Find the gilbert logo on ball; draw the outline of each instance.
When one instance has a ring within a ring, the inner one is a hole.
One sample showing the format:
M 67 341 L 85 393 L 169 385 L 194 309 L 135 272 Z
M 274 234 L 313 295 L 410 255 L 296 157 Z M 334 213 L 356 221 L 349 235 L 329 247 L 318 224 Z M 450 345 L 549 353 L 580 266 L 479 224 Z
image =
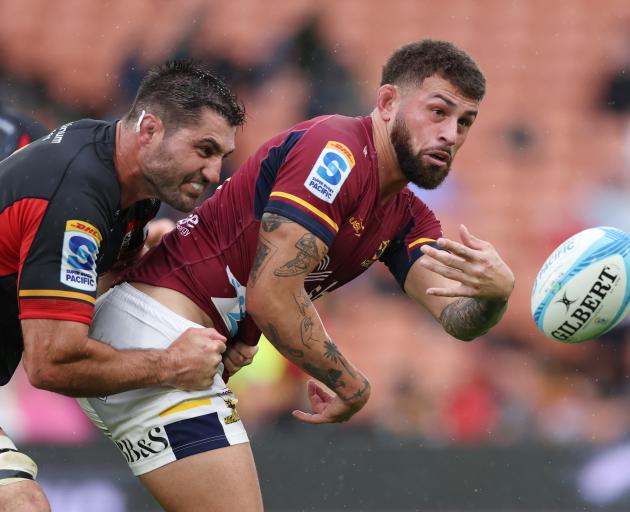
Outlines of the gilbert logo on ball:
M 566 343 L 575 343 L 598 337 L 619 323 L 630 309 L 630 285 L 627 280 L 630 273 L 630 236 L 618 229 L 610 227 L 597 227 L 581 231 L 564 242 L 546 260 L 536 278 L 531 295 L 531 311 L 537 327 L 549 338 Z

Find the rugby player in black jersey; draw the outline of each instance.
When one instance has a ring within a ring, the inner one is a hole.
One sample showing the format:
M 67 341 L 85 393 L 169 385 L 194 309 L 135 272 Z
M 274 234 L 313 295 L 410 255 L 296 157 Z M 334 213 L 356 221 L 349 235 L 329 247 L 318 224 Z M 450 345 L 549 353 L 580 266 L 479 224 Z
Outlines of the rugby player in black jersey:
M 148 221 L 156 215 L 161 200 L 180 210 L 190 211 L 209 184 L 218 182 L 222 160 L 233 150 L 236 127 L 244 123 L 244 110 L 226 84 L 202 67 L 192 62 L 171 62 L 148 71 L 128 113 L 118 122 L 82 120 L 66 124 L 0 161 L 0 385 L 8 383 L 22 356 L 29 381 L 36 387 L 73 396 L 100 396 L 152 385 L 165 385 L 185 389 L 201 389 L 210 385 L 225 350 L 225 338 L 212 329 L 188 329 L 166 350 L 117 350 L 87 337 L 96 296 L 108 287 L 114 275 L 142 252 Z M 0 429 L 0 511 L 43 512 L 51 509 L 35 479 L 37 468 L 33 460 L 20 452 Z

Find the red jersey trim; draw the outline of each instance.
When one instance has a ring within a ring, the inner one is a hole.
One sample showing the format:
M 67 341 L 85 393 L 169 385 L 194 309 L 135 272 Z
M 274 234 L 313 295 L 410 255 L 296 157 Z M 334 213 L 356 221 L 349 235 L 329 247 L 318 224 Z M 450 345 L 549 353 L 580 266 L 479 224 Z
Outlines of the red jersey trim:
M 322 219 L 329 224 L 329 226 L 333 228 L 335 232 L 339 232 L 339 227 L 330 217 L 320 210 L 314 206 L 300 198 L 294 195 L 288 193 L 277 191 L 275 191 L 270 194 L 270 197 L 282 197 L 289 200 L 293 201 L 307 209 Z
M 85 324 L 89 326 L 92 322 L 93 312 L 93 306 L 85 303 L 65 300 L 45 299 L 22 299 L 20 302 L 20 313 L 19 317 L 21 320 L 28 319 L 49 319 L 75 321 Z

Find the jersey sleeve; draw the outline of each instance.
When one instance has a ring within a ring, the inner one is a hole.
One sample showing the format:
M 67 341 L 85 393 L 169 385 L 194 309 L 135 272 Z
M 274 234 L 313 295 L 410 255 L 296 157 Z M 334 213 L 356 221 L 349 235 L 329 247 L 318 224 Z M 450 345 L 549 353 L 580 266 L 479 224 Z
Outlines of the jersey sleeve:
M 361 169 L 365 164 L 358 136 L 346 128 L 338 128 L 332 120 L 322 122 L 306 131 L 290 151 L 279 169 L 264 211 L 281 215 L 301 225 L 314 234 L 330 247 L 341 225 L 350 213 L 360 197 L 362 176 Z
M 406 216 L 409 220 L 398 233 L 380 259 L 385 263 L 403 290 L 410 267 L 423 255 L 421 247 L 426 244 L 431 245 L 439 249 L 436 244 L 436 240 L 442 236 L 441 224 L 431 209 L 410 192 L 406 207 L 408 211 Z
M 69 179 L 62 182 L 39 219 L 25 219 L 23 225 L 23 239 L 33 241 L 22 245 L 20 253 L 18 292 L 21 319 L 53 319 L 75 321 L 91 325 L 97 287 L 97 262 L 101 248 L 109 234 L 109 224 L 107 199 L 108 189 L 94 190 L 83 181 Z M 109 197 L 117 195 L 115 189 Z

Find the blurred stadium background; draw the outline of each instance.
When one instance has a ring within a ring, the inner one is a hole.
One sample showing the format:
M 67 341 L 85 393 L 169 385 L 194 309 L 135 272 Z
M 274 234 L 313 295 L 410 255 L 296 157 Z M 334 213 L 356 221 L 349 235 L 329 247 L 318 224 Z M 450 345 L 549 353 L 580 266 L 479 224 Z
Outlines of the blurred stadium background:
M 627 322 L 601 339 L 570 347 L 542 338 L 529 317 L 529 295 L 535 273 L 551 250 L 565 237 L 591 225 L 612 225 L 630 231 L 630 3 L 626 0 L 314 0 L 91 0 L 0 0 L 0 103 L 33 116 L 50 128 L 80 117 L 116 118 L 124 111 L 146 68 L 165 59 L 189 56 L 208 62 L 232 83 L 246 104 L 250 120 L 238 136 L 238 150 L 224 168 L 225 178 L 265 139 L 295 122 L 321 113 L 365 114 L 371 110 L 383 62 L 397 45 L 427 37 L 451 40 L 472 54 L 487 75 L 489 89 L 479 117 L 445 185 L 433 193 L 416 192 L 439 214 L 447 235 L 455 236 L 462 221 L 478 236 L 492 242 L 517 274 L 517 285 L 506 317 L 492 333 L 468 345 L 449 338 L 423 312 L 404 297 L 386 270 L 375 266 L 364 278 L 318 302 L 318 309 L 334 339 L 371 378 L 374 393 L 367 407 L 348 424 L 337 427 L 305 427 L 290 418 L 290 410 L 305 403 L 304 376 L 267 347 L 234 382 L 241 414 L 250 434 L 268 510 L 481 511 L 630 511 L 630 330 Z M 32 389 L 21 372 L 0 393 L 0 425 L 39 462 L 41 479 L 57 512 L 114 512 L 159 510 L 126 468 L 115 448 L 94 430 L 71 399 Z M 161 215 L 177 220 L 179 212 L 163 210 Z

